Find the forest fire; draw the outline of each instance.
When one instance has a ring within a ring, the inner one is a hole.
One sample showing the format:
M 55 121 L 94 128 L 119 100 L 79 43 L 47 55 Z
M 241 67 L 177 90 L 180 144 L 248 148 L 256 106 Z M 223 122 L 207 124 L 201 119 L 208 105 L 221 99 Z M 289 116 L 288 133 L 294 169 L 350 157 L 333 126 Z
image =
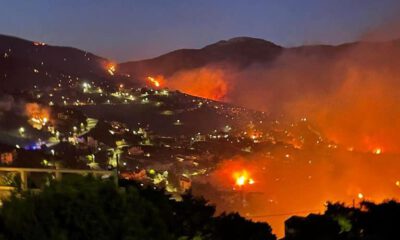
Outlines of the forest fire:
M 27 103 L 25 106 L 25 113 L 28 117 L 29 118 L 29 122 L 32 126 L 33 127 L 39 130 L 41 130 L 45 125 L 49 123 L 50 117 L 50 111 L 51 110 L 46 107 L 40 106 L 39 104 L 35 103 Z
M 39 2 L 26 6 L 15 1 L 3 4 L 0 40 L 0 239 L 39 239 L 41 235 L 50 239 L 205 239 L 227 240 L 400 239 L 400 145 L 398 141 L 400 134 L 400 0 L 369 1 L 261 1 L 251 4 L 245 1 L 169 1 L 163 4 L 117 0 L 97 4 L 87 0 L 72 4 Z
M 116 70 L 116 66 L 114 64 L 110 64 L 107 68 L 108 73 L 112 76 L 114 75 Z
M 380 148 L 375 148 L 373 151 L 374 154 L 378 155 L 382 153 L 382 149 Z
M 251 185 L 255 183 L 255 181 L 251 178 L 249 172 L 245 170 L 243 170 L 239 172 L 235 172 L 234 171 L 233 176 L 235 180 L 235 184 L 240 187 L 249 184 Z
M 196 96 L 210 99 L 215 100 L 227 100 L 226 97 L 228 93 L 229 87 L 228 82 L 225 77 L 225 71 L 216 67 L 206 67 L 202 68 L 196 69 L 191 70 L 178 72 L 173 75 L 167 79 L 168 81 L 166 82 L 169 88 L 179 90 L 188 94 Z
M 365 196 L 361 193 L 358 193 L 357 197 L 360 199 L 363 199 L 364 197 Z
M 211 177 L 211 182 L 216 188 L 228 190 L 234 186 L 234 190 L 242 190 L 245 186 L 245 196 L 247 205 L 243 207 L 239 206 L 232 207 L 217 196 L 207 196 L 216 204 L 220 211 L 227 211 L 233 208 L 243 214 L 249 214 L 249 218 L 265 214 L 267 217 L 253 219 L 260 221 L 266 221 L 271 224 L 275 232 L 279 235 L 283 234 L 283 223 L 289 216 L 282 213 L 299 212 L 306 214 L 315 213 L 323 211 L 326 201 L 341 202 L 348 204 L 358 203 L 365 200 L 379 202 L 389 199 L 399 199 L 400 195 L 399 188 L 400 184 L 398 172 L 398 155 L 384 154 L 373 155 L 369 152 L 349 152 L 345 148 L 327 151 L 308 148 L 289 150 L 283 147 L 270 150 L 272 156 L 260 154 L 247 157 L 237 157 L 221 162 Z M 257 184 L 254 184 L 254 179 L 257 179 Z M 288 154 L 290 158 L 285 157 Z
M 147 79 L 151 84 L 153 86 L 157 88 L 160 87 L 160 81 L 155 79 L 156 78 L 154 78 L 150 76 L 148 76 Z
M 46 46 L 46 43 L 40 42 L 33 42 L 33 45 L 36 46 Z
M 158 75 L 155 77 L 150 76 L 146 77 L 146 83 L 150 84 L 152 87 L 159 88 L 163 86 L 189 94 L 194 96 L 206 98 L 213 100 L 228 100 L 224 98 L 226 98 L 229 89 L 228 84 L 228 80 L 227 82 L 223 75 L 226 73 L 220 69 L 212 67 L 207 67 L 203 68 L 184 71 L 178 72 L 167 78 L 161 75 Z

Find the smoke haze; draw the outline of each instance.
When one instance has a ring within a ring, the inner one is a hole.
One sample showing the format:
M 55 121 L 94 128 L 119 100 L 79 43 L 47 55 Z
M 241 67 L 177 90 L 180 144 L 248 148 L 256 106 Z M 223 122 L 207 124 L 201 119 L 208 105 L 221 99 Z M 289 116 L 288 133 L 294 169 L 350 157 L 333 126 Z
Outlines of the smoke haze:
M 338 143 L 361 150 L 370 151 L 377 147 L 382 148 L 386 151 L 396 152 L 400 150 L 396 143 L 397 135 L 400 131 L 400 122 L 395 120 L 400 118 L 400 111 L 397 107 L 397 102 L 400 97 L 400 71 L 398 67 L 400 62 L 400 42 L 395 41 L 384 43 L 361 43 L 350 45 L 339 46 L 335 53 L 329 54 L 330 47 L 318 47 L 306 53 L 300 49 L 291 49 L 285 52 L 272 63 L 264 64 L 255 64 L 244 69 L 231 67 L 227 64 L 213 65 L 188 71 L 181 71 L 166 80 L 167 86 L 176 89 L 198 96 L 225 101 L 278 115 L 283 114 L 290 118 L 307 117 L 317 126 L 322 129 L 327 136 Z
M 283 116 L 289 121 L 304 117 L 327 138 L 340 146 L 337 150 L 307 148 L 297 151 L 280 148 L 273 150 L 271 156 L 278 156 L 271 159 L 261 154 L 251 157 L 240 157 L 224 160 L 214 173 L 212 184 L 221 189 L 231 189 L 234 184 L 231 172 L 245 170 L 250 171 L 256 183 L 246 188 L 249 193 L 249 206 L 239 211 L 255 220 L 266 221 L 271 224 L 278 235 L 283 235 L 283 222 L 293 214 L 300 215 L 324 210 L 325 201 L 338 201 L 350 204 L 364 199 L 380 201 L 390 198 L 398 198 L 400 194 L 398 183 L 400 179 L 398 172 L 400 147 L 397 142 L 400 132 L 400 110 L 399 105 L 400 95 L 400 41 L 383 43 L 360 43 L 335 47 L 337 52 L 331 53 L 331 47 L 314 47 L 311 52 L 303 49 L 290 49 L 279 56 L 273 63 L 263 64 L 255 64 L 243 69 L 231 67 L 227 64 L 208 66 L 190 71 L 182 71 L 172 76 L 171 86 L 166 78 L 166 84 L 172 88 L 181 90 L 197 96 L 209 97 L 268 112 L 273 116 Z M 226 203 L 215 200 L 220 209 L 225 210 Z M 203 78 L 207 80 L 205 85 L 194 87 Z M 383 153 L 379 155 L 373 154 L 377 149 Z M 251 191 L 260 193 L 252 196 Z

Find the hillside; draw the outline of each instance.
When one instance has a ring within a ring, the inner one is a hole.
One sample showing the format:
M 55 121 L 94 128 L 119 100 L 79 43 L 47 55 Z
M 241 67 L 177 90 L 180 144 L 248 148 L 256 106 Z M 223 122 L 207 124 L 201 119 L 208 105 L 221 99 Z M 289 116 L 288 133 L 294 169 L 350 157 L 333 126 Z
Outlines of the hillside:
M 106 70 L 112 64 L 109 60 L 81 50 L 69 47 L 64 47 L 50 46 L 40 42 L 29 41 L 10 36 L 0 35 L 0 89 L 4 91 L 8 91 L 32 89 L 34 85 L 41 87 L 49 87 L 49 85 L 62 84 L 66 84 L 73 79 L 87 79 L 95 82 L 106 81 L 116 79 Z
M 154 58 L 145 60 L 125 62 L 118 65 L 118 69 L 120 73 L 128 74 L 135 79 L 142 79 L 149 75 L 161 75 L 168 77 L 180 71 L 185 71 L 214 64 L 221 66 L 233 66 L 236 68 L 243 69 L 253 64 L 264 64 L 272 63 L 283 55 L 294 55 L 303 58 L 311 57 L 332 58 L 337 56 L 358 46 L 357 42 L 335 46 L 325 45 L 313 45 L 288 48 L 283 47 L 262 39 L 247 37 L 238 37 L 227 40 L 223 40 L 199 49 L 184 49 L 176 50 Z
M 185 49 L 177 50 L 155 58 L 146 60 L 129 62 L 119 64 L 118 68 L 120 72 L 129 74 L 133 77 L 138 78 L 142 78 L 148 75 L 160 75 L 169 76 L 178 71 L 201 67 L 211 63 L 218 63 L 222 64 L 226 63 L 233 64 L 239 67 L 244 67 L 255 62 L 267 62 L 276 58 L 283 50 L 283 48 L 275 44 L 262 39 L 251 38 L 247 37 L 238 37 L 226 41 L 224 40 L 204 47 L 200 49 Z
M 294 47 L 283 47 L 262 39 L 247 37 L 238 37 L 227 40 L 223 40 L 199 49 L 184 49 L 176 50 L 154 58 L 136 61 L 123 62 L 118 65 L 118 71 L 123 74 L 129 74 L 133 80 L 142 79 L 150 75 L 153 76 L 161 75 L 167 78 L 180 71 L 186 71 L 209 66 L 211 65 L 235 67 L 237 69 L 245 69 L 253 64 L 266 65 L 267 69 L 283 57 L 290 56 L 300 62 L 315 59 L 332 62 L 339 58 L 360 50 L 368 52 L 374 48 L 379 53 L 384 53 L 390 51 L 395 46 L 399 47 L 399 41 L 379 42 L 356 42 L 346 43 L 339 45 L 305 45 Z

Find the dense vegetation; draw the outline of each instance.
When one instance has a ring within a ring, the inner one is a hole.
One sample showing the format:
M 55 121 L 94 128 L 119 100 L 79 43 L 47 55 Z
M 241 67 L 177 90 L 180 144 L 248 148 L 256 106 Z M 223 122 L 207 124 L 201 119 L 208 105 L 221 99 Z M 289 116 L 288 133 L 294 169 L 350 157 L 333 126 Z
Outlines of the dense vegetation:
M 101 180 L 91 177 L 67 176 L 61 181 L 51 182 L 39 192 L 16 192 L 8 199 L 4 201 L 0 211 L 0 239 L 15 240 L 39 239 L 64 240 L 68 239 L 97 240 L 119 239 L 130 240 L 142 239 L 151 240 L 247 240 L 273 240 L 277 238 L 272 234 L 269 224 L 263 223 L 256 223 L 246 219 L 235 213 L 223 214 L 216 216 L 214 206 L 210 205 L 203 199 L 194 197 L 190 194 L 183 196 L 182 201 L 171 200 L 164 190 L 151 187 L 142 187 L 134 182 L 122 182 L 118 188 L 113 180 Z M 306 217 L 292 217 L 286 221 L 285 240 L 312 239 L 339 240 L 355 239 L 366 240 L 400 239 L 400 203 L 393 201 L 389 201 L 379 204 L 368 202 L 363 202 L 357 207 L 348 207 L 340 203 L 329 204 L 324 214 L 311 214 Z
M 332 204 L 328 204 L 327 209 L 324 214 L 320 215 L 312 214 L 304 218 L 298 217 L 292 217 L 286 221 L 286 240 L 295 240 L 300 239 L 315 240 L 319 239 L 330 240 L 373 240 L 400 239 L 400 203 L 393 201 L 389 201 L 377 204 L 370 202 L 362 202 L 359 207 L 348 207 L 343 204 L 338 203 Z
M 61 182 L 53 182 L 38 193 L 25 192 L 16 194 L 4 202 L 0 212 L 0 225 L 1 239 L 39 239 L 43 240 L 90 239 L 102 240 L 111 239 L 121 239 L 132 240 L 136 239 L 157 240 L 179 239 L 184 240 L 220 239 L 261 240 L 275 239 L 271 232 L 271 228 L 266 223 L 254 223 L 234 213 L 215 216 L 215 208 L 202 199 L 196 198 L 189 194 L 183 197 L 183 201 L 177 202 L 171 199 L 161 190 L 150 188 L 143 188 L 133 183 L 128 183 L 122 188 L 117 188 L 114 182 L 110 180 L 100 180 L 90 177 L 69 176 L 64 178 Z

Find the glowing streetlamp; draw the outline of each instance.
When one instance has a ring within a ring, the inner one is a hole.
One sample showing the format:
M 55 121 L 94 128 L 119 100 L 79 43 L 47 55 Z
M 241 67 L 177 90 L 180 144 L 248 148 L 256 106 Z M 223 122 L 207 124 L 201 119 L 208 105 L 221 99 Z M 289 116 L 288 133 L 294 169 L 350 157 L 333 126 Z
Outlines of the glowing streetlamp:
M 20 135 L 23 135 L 25 132 L 25 128 L 24 127 L 20 127 L 19 130 Z

